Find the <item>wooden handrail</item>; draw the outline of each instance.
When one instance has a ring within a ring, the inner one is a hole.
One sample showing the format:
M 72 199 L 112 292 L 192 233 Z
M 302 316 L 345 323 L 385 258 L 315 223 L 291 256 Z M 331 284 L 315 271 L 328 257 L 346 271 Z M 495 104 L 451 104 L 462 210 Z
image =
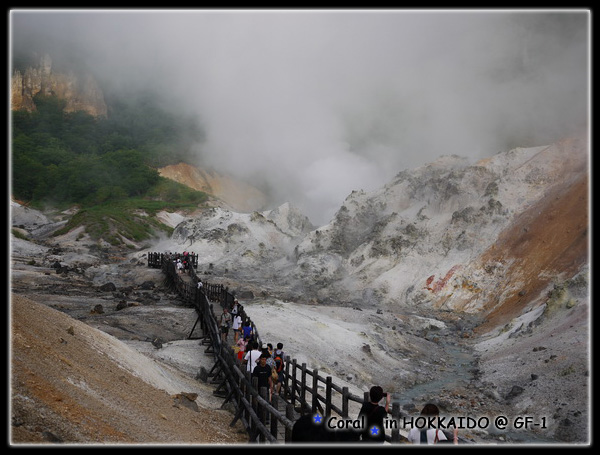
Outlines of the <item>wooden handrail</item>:
M 172 253 L 148 253 L 148 267 L 158 267 L 158 260 L 165 276 L 165 285 L 177 291 L 185 303 L 195 307 L 208 346 L 207 351 L 212 351 L 215 361 L 213 369 L 219 371 L 223 377 L 220 387 L 227 387 L 225 403 L 231 401 L 237 409 L 231 427 L 238 419 L 243 422 L 249 434 L 250 441 L 277 443 L 277 430 L 280 423 L 285 429 L 285 442 L 291 442 L 292 429 L 294 424 L 293 416 L 296 402 L 300 402 L 300 412 L 320 413 L 325 416 L 329 416 L 334 412 L 342 418 L 349 418 L 349 402 L 364 403 L 368 398 L 368 392 L 362 397 L 350 393 L 348 387 L 341 387 L 335 384 L 331 376 L 320 376 L 318 370 L 309 370 L 304 362 L 299 366 L 297 360 L 286 355 L 283 388 L 291 398 L 291 403 L 287 403 L 285 414 L 281 412 L 267 399 L 266 389 L 259 390 L 246 371 L 241 369 L 240 364 L 230 346 L 223 345 L 213 307 L 210 301 L 218 302 L 222 307 L 233 302 L 234 297 L 225 286 L 203 282 L 202 290 L 197 289 L 198 278 L 192 266 L 187 271 L 192 283 L 186 282 L 176 269 Z M 398 443 L 401 439 L 398 429 L 393 429 L 390 435 L 386 435 L 386 440 Z M 395 402 L 392 406 L 392 418 L 400 420 L 400 404 Z M 252 326 L 258 342 L 261 343 L 255 325 L 246 315 Z M 326 390 L 324 396 L 318 393 L 319 386 Z M 267 414 L 271 422 L 269 429 L 266 425 Z M 340 399 L 334 404 L 334 396 Z M 309 402 L 307 394 L 311 397 Z

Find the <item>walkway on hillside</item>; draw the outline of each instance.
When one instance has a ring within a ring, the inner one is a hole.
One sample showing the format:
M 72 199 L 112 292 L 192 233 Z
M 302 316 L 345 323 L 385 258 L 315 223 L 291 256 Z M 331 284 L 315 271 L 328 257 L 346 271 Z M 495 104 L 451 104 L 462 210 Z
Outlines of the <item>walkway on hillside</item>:
M 350 401 L 360 405 L 369 400 L 368 391 L 359 396 L 351 394 L 347 388 L 335 384 L 331 376 L 322 377 L 318 370 L 310 370 L 305 363 L 300 364 L 286 355 L 284 379 L 281 396 L 275 394 L 273 402 L 269 400 L 267 388 L 258 389 L 256 382 L 241 364 L 232 347 L 234 343 L 233 330 L 230 329 L 226 342 L 221 341 L 218 319 L 224 307 L 231 308 L 235 298 L 225 286 L 203 283 L 201 292 L 197 288 L 198 279 L 193 266 L 183 273 L 178 273 L 171 254 L 148 253 L 148 266 L 161 267 L 165 276 L 165 284 L 176 291 L 184 302 L 196 308 L 198 318 L 189 334 L 202 333 L 202 345 L 206 346 L 205 352 L 214 354 L 215 363 L 208 376 L 212 384 L 217 384 L 214 394 L 225 399 L 222 406 L 232 402 L 236 409 L 235 416 L 231 424 L 241 420 L 248 432 L 250 442 L 280 443 L 292 442 L 292 429 L 302 414 L 309 416 L 324 416 L 323 422 L 329 417 L 336 417 L 340 420 L 357 420 L 357 416 L 350 415 L 349 407 Z M 405 442 L 407 432 L 400 428 L 401 417 L 400 404 L 397 400 L 392 400 L 391 411 L 387 422 L 392 424 L 386 431 L 386 441 L 393 443 Z M 326 431 L 331 442 L 341 442 L 342 431 Z M 263 343 L 255 323 L 245 316 L 252 327 L 259 346 Z M 323 435 L 322 427 L 314 431 Z

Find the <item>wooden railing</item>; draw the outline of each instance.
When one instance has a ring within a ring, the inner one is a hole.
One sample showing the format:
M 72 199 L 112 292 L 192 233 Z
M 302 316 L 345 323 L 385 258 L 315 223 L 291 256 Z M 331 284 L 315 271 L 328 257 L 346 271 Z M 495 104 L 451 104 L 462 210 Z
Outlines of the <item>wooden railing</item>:
M 350 393 L 348 387 L 340 387 L 333 382 L 332 376 L 321 376 L 318 370 L 308 369 L 306 363 L 298 364 L 297 360 L 286 355 L 282 388 L 289 401 L 275 394 L 269 399 L 267 388 L 258 389 L 256 381 L 241 364 L 231 347 L 222 342 L 212 301 L 223 307 L 230 307 L 235 297 L 226 287 L 216 284 L 204 283 L 200 290 L 197 286 L 198 278 L 193 267 L 189 268 L 186 276 L 178 273 L 171 254 L 148 253 L 148 265 L 155 268 L 159 259 L 165 278 L 165 285 L 176 291 L 185 303 L 195 308 L 198 317 L 189 335 L 190 339 L 199 323 L 203 335 L 199 338 L 206 347 L 205 353 L 213 353 L 215 363 L 208 375 L 217 386 L 214 393 L 225 398 L 222 406 L 229 402 L 234 404 L 236 411 L 231 426 L 239 420 L 244 424 L 248 432 L 250 442 L 292 442 L 292 431 L 297 414 L 318 413 L 326 417 L 336 414 L 341 418 L 350 418 L 350 402 L 362 404 L 369 399 L 367 391 L 362 397 Z M 386 434 L 386 440 L 393 443 L 406 440 L 397 427 L 391 429 L 391 434 Z M 401 418 L 399 401 L 392 401 L 391 419 L 397 421 Z M 255 339 L 262 345 L 256 326 L 246 314 L 246 319 L 253 328 Z M 324 389 L 324 395 L 319 393 L 319 389 Z M 281 404 L 286 411 L 280 411 Z
M 173 260 L 179 259 L 187 262 L 190 268 L 192 267 L 197 268 L 198 262 L 198 255 L 192 252 L 186 253 L 167 253 L 149 252 L 147 259 L 149 267 L 157 268 L 161 268 L 164 258 L 167 256 Z

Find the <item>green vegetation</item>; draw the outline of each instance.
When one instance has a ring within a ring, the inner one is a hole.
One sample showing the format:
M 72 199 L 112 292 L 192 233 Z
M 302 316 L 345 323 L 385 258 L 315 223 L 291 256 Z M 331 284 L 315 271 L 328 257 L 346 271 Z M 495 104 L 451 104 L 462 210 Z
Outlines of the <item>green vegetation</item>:
M 17 111 L 12 113 L 12 193 L 14 198 L 28 203 L 31 207 L 42 208 L 49 204 L 58 207 L 80 206 L 80 210 L 59 233 L 63 233 L 79 225 L 85 225 L 87 233 L 96 239 L 103 238 L 113 245 L 123 244 L 122 238 L 139 241 L 149 237 L 158 229 L 168 229 L 157 222 L 152 216 L 159 210 L 178 210 L 196 207 L 206 201 L 207 195 L 159 176 L 156 168 L 182 161 L 189 155 L 191 144 L 202 139 L 201 130 L 188 120 L 162 110 L 151 96 L 143 96 L 127 103 L 118 99 L 109 105 L 110 117 L 97 119 L 83 112 L 64 113 L 64 102 L 53 96 L 36 96 L 36 112 Z
M 15 229 L 11 229 L 11 234 L 17 238 L 25 240 L 28 240 L 27 236 Z
M 95 239 L 102 238 L 113 246 L 117 246 L 126 243 L 125 239 L 138 242 L 148 238 L 158 231 L 163 231 L 170 235 L 173 229 L 158 222 L 154 216 L 159 210 L 194 208 L 198 205 L 192 202 L 187 205 L 180 203 L 173 203 L 137 198 L 128 198 L 115 203 L 98 205 L 82 209 L 72 217 L 64 227 L 53 234 L 62 235 L 79 226 L 84 225 L 88 234 Z M 204 197 L 200 197 L 198 201 L 204 201 Z

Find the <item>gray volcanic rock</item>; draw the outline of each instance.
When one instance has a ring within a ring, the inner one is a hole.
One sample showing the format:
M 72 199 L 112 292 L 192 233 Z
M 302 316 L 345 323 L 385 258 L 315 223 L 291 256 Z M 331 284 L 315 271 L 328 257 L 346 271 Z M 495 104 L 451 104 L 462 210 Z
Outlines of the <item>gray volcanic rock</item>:
M 589 442 L 590 393 L 589 184 L 587 144 L 575 137 L 549 146 L 515 149 L 472 164 L 457 156 L 446 156 L 418 169 L 403 171 L 377 191 L 352 191 L 329 224 L 317 227 L 289 204 L 265 212 L 239 213 L 217 207 L 180 220 L 171 238 L 154 243 L 152 251 L 189 251 L 199 254 L 198 274 L 204 282 L 222 284 L 234 291 L 266 342 L 283 342 L 286 353 L 362 395 L 372 384 L 381 384 L 412 415 L 417 415 L 425 402 L 435 401 L 446 415 L 532 416 L 545 425 L 526 429 L 490 429 L 460 433 L 475 442 Z M 151 356 L 167 355 L 167 347 L 190 331 L 179 320 L 190 309 L 176 308 L 176 298 L 159 284 L 160 271 L 145 267 L 146 251 L 130 252 L 122 263 L 109 262 L 97 251 L 67 234 L 56 239 L 53 248 L 13 237 L 13 284 L 19 293 L 32 293 L 49 304 L 116 336 L 123 337 Z M 91 315 L 89 310 L 100 303 L 106 313 Z M 115 291 L 98 291 L 105 283 L 114 283 Z M 69 271 L 66 275 L 50 268 L 56 263 Z M 159 338 L 165 341 L 159 350 L 150 342 Z M 84 308 L 76 297 L 86 296 Z M 150 280 L 157 286 L 144 290 Z

